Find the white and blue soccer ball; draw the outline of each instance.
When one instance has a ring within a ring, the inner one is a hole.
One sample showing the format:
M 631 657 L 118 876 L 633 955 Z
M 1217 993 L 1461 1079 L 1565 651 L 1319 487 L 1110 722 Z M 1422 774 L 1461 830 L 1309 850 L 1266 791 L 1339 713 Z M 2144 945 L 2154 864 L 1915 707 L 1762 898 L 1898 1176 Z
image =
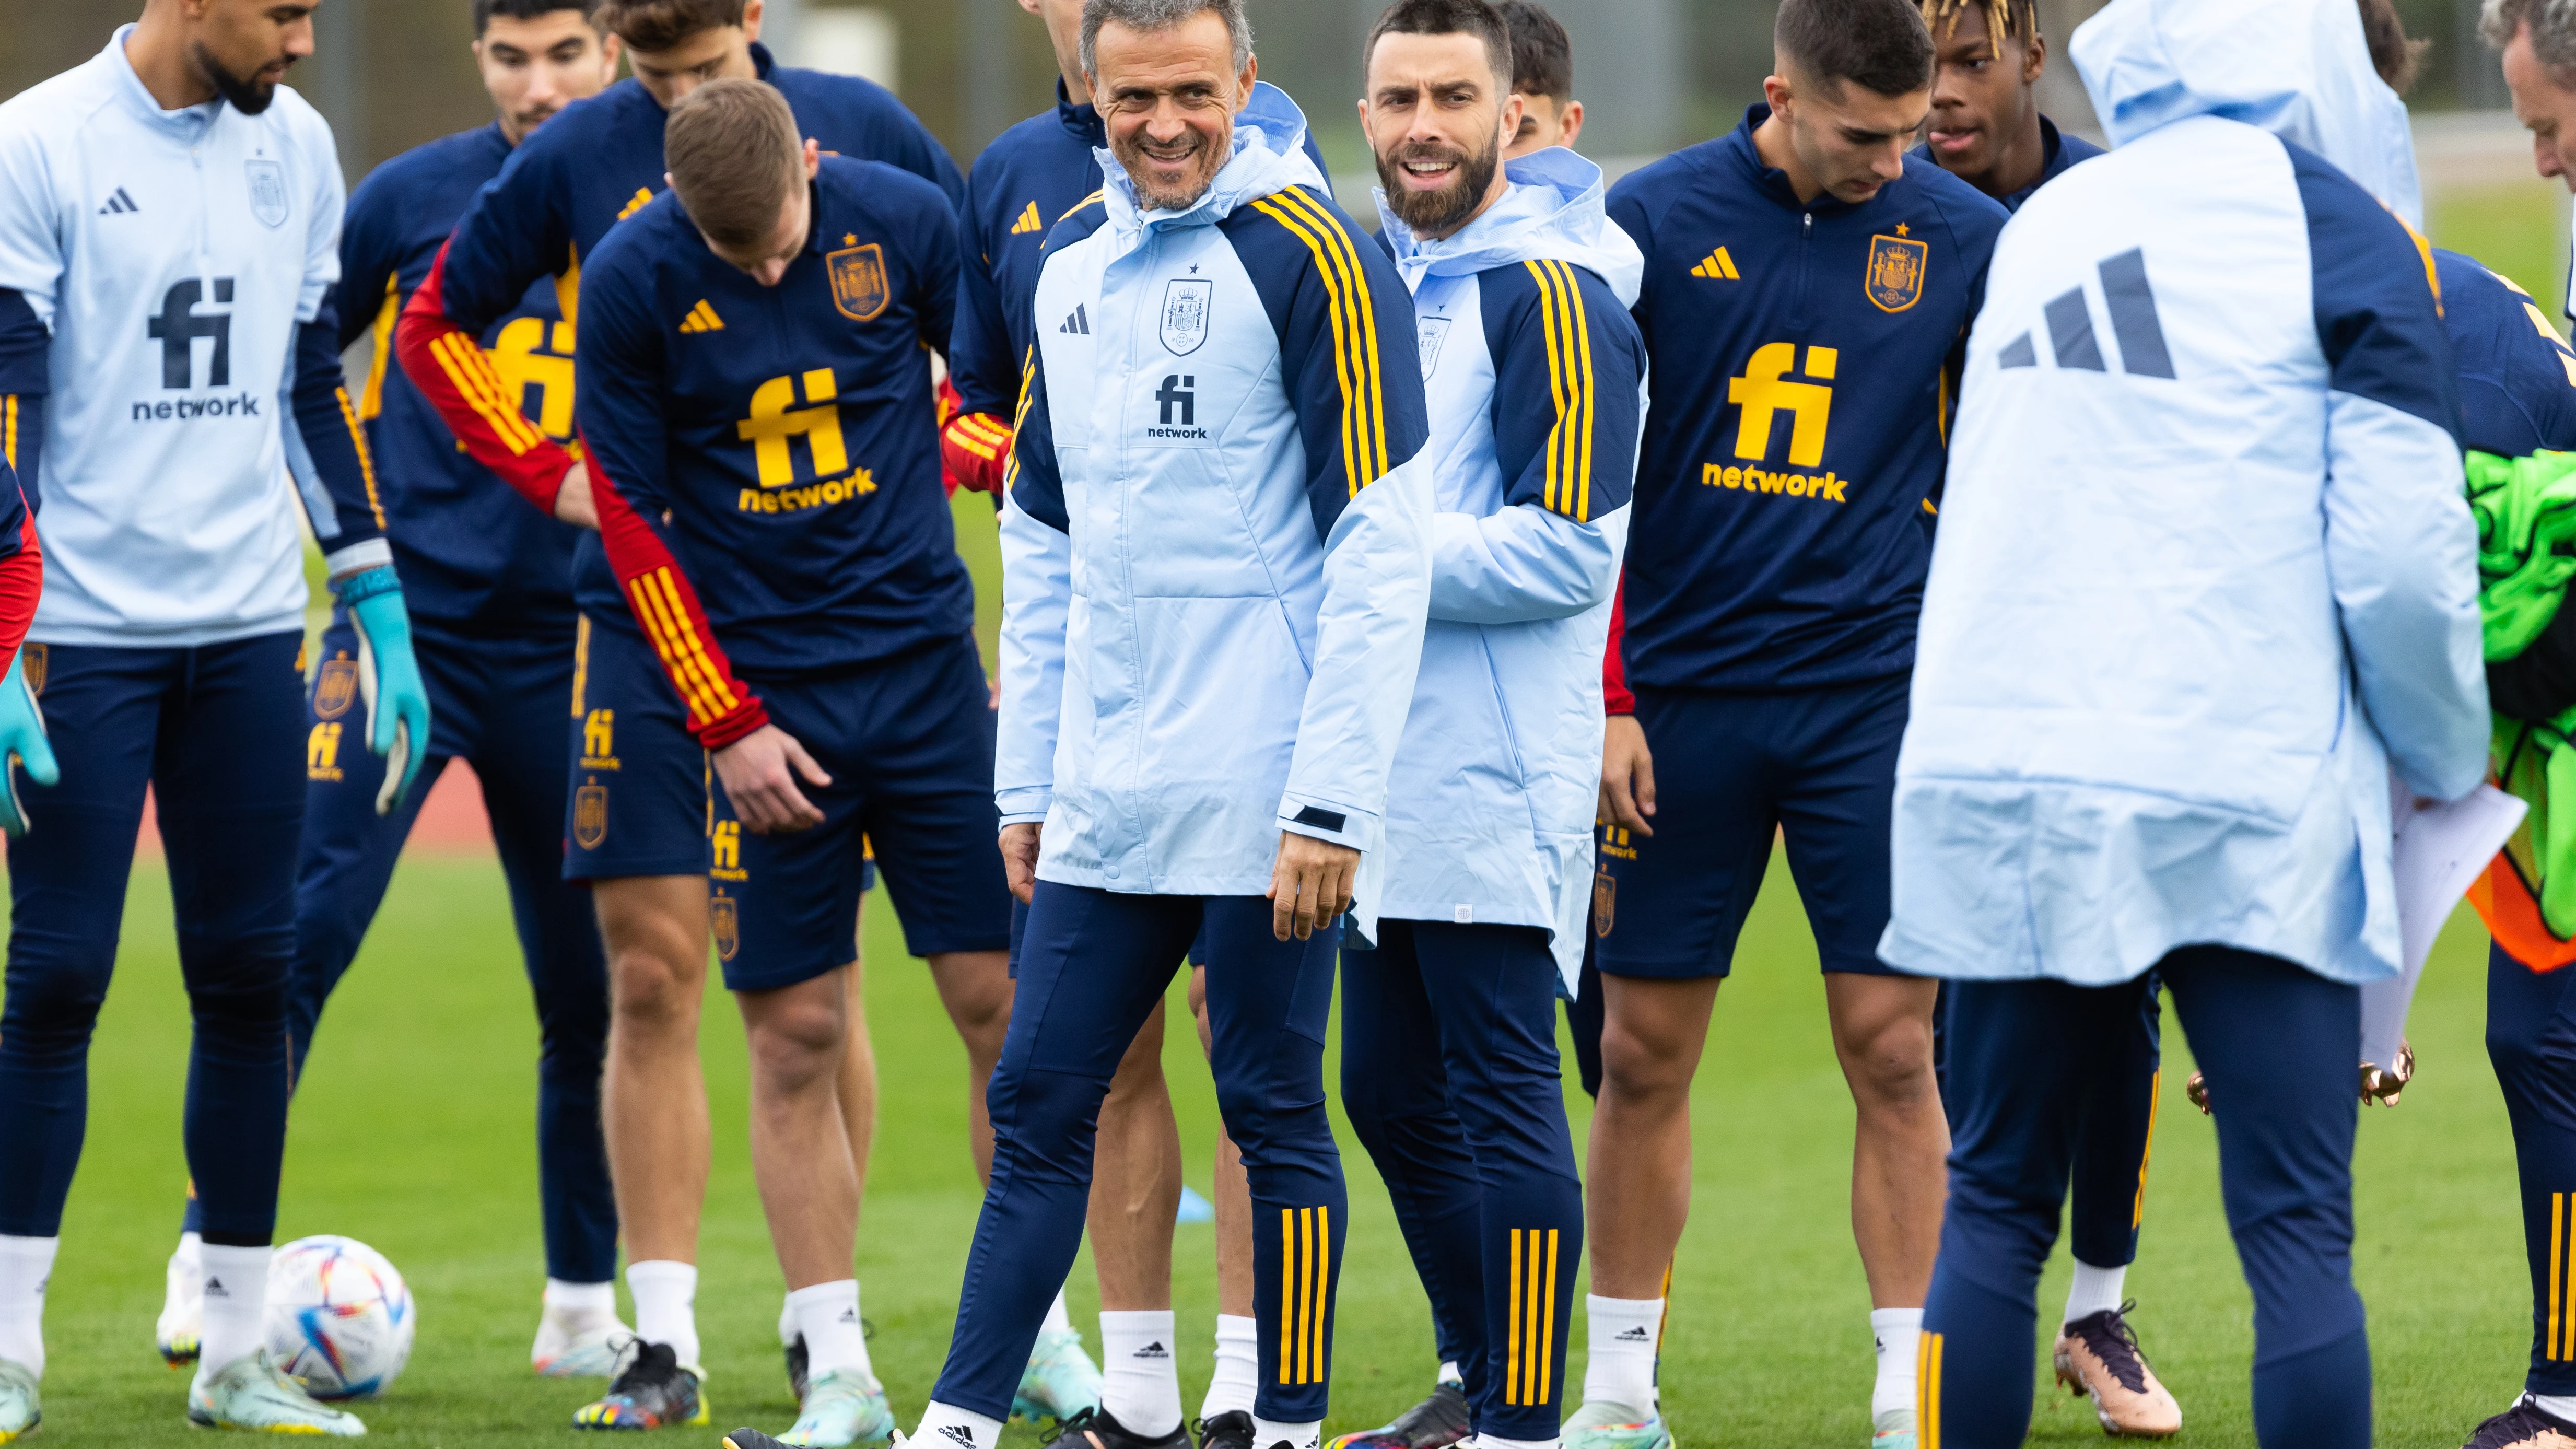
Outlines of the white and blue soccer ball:
M 355 1239 L 330 1234 L 300 1238 L 274 1250 L 269 1277 L 265 1337 L 272 1359 L 286 1373 L 302 1381 L 311 1396 L 324 1400 L 372 1398 L 386 1390 L 403 1370 L 414 1343 L 417 1314 L 405 1279 L 383 1255 Z

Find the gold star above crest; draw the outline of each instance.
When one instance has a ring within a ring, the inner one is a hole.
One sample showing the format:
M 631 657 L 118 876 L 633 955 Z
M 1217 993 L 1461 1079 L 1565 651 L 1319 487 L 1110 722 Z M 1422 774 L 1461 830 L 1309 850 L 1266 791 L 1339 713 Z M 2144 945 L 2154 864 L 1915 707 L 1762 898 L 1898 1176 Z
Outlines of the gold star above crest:
M 1910 235 L 1910 230 L 1907 224 L 1901 223 L 1896 228 L 1898 237 L 1905 237 Z
M 856 239 L 855 234 L 845 234 L 844 242 L 845 246 L 852 246 L 856 245 Z

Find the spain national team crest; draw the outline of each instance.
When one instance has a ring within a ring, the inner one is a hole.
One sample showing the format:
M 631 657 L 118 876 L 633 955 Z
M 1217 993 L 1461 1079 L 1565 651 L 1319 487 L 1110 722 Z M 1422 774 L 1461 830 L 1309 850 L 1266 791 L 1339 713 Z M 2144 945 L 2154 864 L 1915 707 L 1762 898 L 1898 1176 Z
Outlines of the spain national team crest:
M 1435 373 L 1442 347 L 1454 319 L 1436 316 L 1418 318 L 1418 342 L 1423 376 L 1427 380 Z
M 282 226 L 289 217 L 290 207 L 285 169 L 281 163 L 267 159 L 252 159 L 245 162 L 252 212 L 263 224 L 273 229 Z
M 835 308 L 852 321 L 871 322 L 884 313 L 890 301 L 890 288 L 882 245 L 872 243 L 833 252 L 827 258 Z
M 337 719 L 347 712 L 356 696 L 358 684 L 358 665 L 343 654 L 323 664 L 315 686 L 313 709 L 317 718 L 325 720 Z
M 1615 919 L 1615 878 L 1603 870 L 1596 870 L 1592 907 L 1592 927 L 1597 937 L 1607 938 L 1612 932 Z
M 40 698 L 44 692 L 49 661 L 48 648 L 45 644 L 29 642 L 22 645 L 23 677 L 30 694 Z
M 1872 237 L 1864 288 L 1873 304 L 1890 313 L 1904 312 L 1920 300 L 1927 270 L 1928 248 L 1926 242 L 1877 234 Z
M 709 900 L 709 908 L 711 932 L 720 959 L 729 962 L 736 957 L 739 947 L 739 904 L 738 899 L 718 893 Z
M 1214 290 L 1213 281 L 1201 279 L 1175 279 L 1168 284 L 1159 330 L 1161 343 L 1174 356 L 1187 356 L 1197 351 L 1207 338 Z
M 606 787 L 596 784 L 587 784 L 577 789 L 574 807 L 573 832 L 576 842 L 584 849 L 597 849 L 604 841 L 608 827 L 608 792 Z

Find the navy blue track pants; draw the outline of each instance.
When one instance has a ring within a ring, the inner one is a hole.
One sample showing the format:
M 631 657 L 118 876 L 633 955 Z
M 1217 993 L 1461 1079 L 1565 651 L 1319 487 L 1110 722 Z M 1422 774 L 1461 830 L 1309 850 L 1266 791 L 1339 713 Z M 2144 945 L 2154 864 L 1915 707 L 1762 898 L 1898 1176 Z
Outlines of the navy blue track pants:
M 1342 1095 L 1350 1120 L 1388 1187 L 1400 1226 L 1430 1300 L 1442 1358 L 1459 1364 L 1477 1432 L 1525 1442 L 1557 1438 L 1564 1395 L 1567 1330 L 1583 1242 L 1583 1201 L 1564 1106 L 1554 1018 L 1561 980 L 1544 931 L 1532 927 L 1382 921 L 1378 950 L 1343 952 Z
M 205 1241 L 230 1246 L 265 1246 L 273 1235 L 290 1084 L 285 997 L 294 944 L 294 869 L 303 812 L 301 631 L 185 649 L 30 645 L 28 664 L 62 774 L 55 787 L 20 786 L 32 831 L 8 843 L 12 914 L 0 1032 L 0 1209 L 0 1235 L 55 1237 L 84 1140 L 89 1042 L 111 979 L 147 785 L 151 788 L 167 860 L 181 968 L 194 1019 L 182 1137 L 201 1203 Z
M 2569 1279 L 2576 1274 L 2576 992 L 2576 969 L 2535 972 L 2491 945 L 2486 1041 L 2507 1106 L 2515 1140 L 2533 1297 L 2532 1349 L 2526 1387 L 2530 1393 L 2553 1396 L 2576 1394 L 2576 1295 Z
M 1275 941 L 1265 898 L 1130 895 L 1039 881 L 1028 913 L 1009 1032 L 987 1095 L 995 1141 L 992 1173 L 969 1257 L 951 1349 L 932 1398 L 997 1419 L 1007 1417 L 1045 1312 L 1075 1260 L 1086 1219 L 1097 1114 L 1120 1060 L 1174 977 L 1204 920 L 1212 957 L 1207 983 L 1215 1086 L 1225 1126 L 1243 1154 L 1254 1210 L 1256 1318 L 1260 1326 L 1257 1416 L 1288 1423 L 1322 1420 L 1328 1399 L 1333 1302 L 1346 1228 L 1346 1194 L 1326 1106 L 1321 1060 L 1330 1012 L 1338 926 L 1302 942 Z
M 2362 1302 L 2351 1281 L 2351 1155 L 2355 1133 L 2359 992 L 2275 958 L 2222 947 L 2190 947 L 2171 953 L 2158 967 L 2210 1086 L 2219 1141 L 2225 1210 L 2254 1302 L 2253 1404 L 2257 1442 L 2266 1449 L 2365 1449 L 2371 1439 L 2371 1374 Z M 2102 1099 L 2085 1090 L 2095 1059 L 2135 1029 L 2147 977 L 2112 987 L 2087 988 L 2054 981 L 1954 982 L 1949 1073 L 1956 1125 L 1942 1240 L 1923 1325 L 1918 1431 L 1925 1445 L 1951 1449 L 2010 1449 L 2024 1442 L 2032 1412 L 2036 1285 L 2056 1236 L 2073 1158 Z

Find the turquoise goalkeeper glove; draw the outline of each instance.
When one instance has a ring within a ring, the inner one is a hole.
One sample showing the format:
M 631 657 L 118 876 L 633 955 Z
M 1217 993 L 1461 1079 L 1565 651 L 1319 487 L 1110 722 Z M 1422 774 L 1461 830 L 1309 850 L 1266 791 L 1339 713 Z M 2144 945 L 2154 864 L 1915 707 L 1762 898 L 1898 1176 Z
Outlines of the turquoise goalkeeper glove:
M 368 710 L 368 749 L 386 760 L 385 778 L 375 803 L 378 816 L 389 815 L 407 793 L 424 762 L 430 731 L 430 705 L 415 655 L 407 613 L 394 570 L 389 566 L 365 569 L 340 581 L 337 596 L 351 617 L 359 638 L 359 685 Z
M 24 646 L 0 682 L 0 776 L 5 776 L 6 790 L 0 790 L 0 831 L 11 837 L 26 836 L 30 827 L 26 812 L 18 799 L 16 766 L 23 765 L 29 779 L 47 788 L 59 782 L 59 767 L 51 750 L 40 706 L 24 675 Z

